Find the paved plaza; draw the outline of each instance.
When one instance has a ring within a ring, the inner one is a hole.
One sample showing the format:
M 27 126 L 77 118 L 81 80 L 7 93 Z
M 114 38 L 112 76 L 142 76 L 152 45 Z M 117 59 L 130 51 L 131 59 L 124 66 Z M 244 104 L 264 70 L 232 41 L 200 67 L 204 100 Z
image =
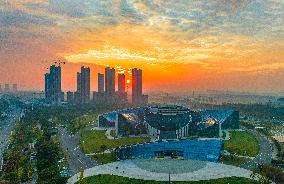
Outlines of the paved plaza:
M 144 170 L 151 172 L 171 174 L 175 174 L 188 173 L 196 171 L 201 169 L 205 167 L 206 166 L 206 162 L 205 161 L 193 160 L 177 160 L 167 159 L 163 160 L 147 159 L 137 159 L 132 161 L 136 166 Z
M 240 177 L 249 178 L 251 173 L 250 171 L 245 169 L 233 166 L 212 162 L 201 161 L 197 160 L 169 160 L 137 159 L 135 160 L 126 160 L 97 166 L 84 170 L 84 177 L 102 174 L 107 174 L 139 179 L 147 180 L 168 181 L 170 173 L 171 181 L 195 181 L 215 179 L 227 177 Z M 78 173 L 69 179 L 67 183 L 72 184 L 78 181 L 80 174 Z

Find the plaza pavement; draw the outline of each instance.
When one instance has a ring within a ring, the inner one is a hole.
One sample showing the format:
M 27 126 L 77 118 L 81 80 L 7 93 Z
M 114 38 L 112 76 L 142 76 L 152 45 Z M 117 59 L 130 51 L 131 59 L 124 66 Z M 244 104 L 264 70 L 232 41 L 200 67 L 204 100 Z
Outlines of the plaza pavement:
M 241 168 L 233 166 L 212 162 L 199 161 L 191 160 L 177 160 L 176 165 L 174 160 L 168 160 L 172 163 L 168 164 L 170 171 L 174 171 L 174 169 L 181 167 L 180 163 L 183 163 L 182 170 L 173 172 L 174 174 L 169 174 L 167 170 L 160 169 L 162 170 L 158 171 L 159 167 L 164 168 L 167 161 L 162 160 L 162 162 L 150 160 L 147 163 L 147 160 L 141 160 L 141 164 L 139 160 L 123 160 L 125 161 L 120 161 L 98 166 L 84 170 L 84 177 L 88 177 L 101 174 L 107 174 L 139 179 L 147 180 L 168 181 L 170 175 L 171 181 L 195 181 L 215 179 L 227 177 L 239 177 L 250 178 L 251 171 Z M 68 180 L 68 184 L 74 184 L 79 179 L 80 173 L 78 173 L 72 177 Z M 154 168 L 156 170 L 151 170 Z

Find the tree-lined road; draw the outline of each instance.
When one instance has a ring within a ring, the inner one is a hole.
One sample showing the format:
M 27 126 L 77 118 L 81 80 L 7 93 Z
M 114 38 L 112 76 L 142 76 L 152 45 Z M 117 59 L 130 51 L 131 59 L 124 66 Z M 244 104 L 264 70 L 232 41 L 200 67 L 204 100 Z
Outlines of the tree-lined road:
M 0 135 L 0 170 L 2 170 L 3 158 L 3 154 L 8 145 L 9 136 L 11 135 L 11 131 L 14 129 L 17 119 L 18 121 L 20 117 L 22 112 L 22 109 L 19 108 L 13 105 L 12 105 L 5 112 L 7 116 L 5 117 L 7 118 L 2 121 L 1 120 Z
M 93 167 L 99 164 L 87 156 L 80 150 L 79 145 L 79 140 L 80 136 L 79 133 L 78 133 L 74 135 L 69 135 L 67 131 L 66 130 L 62 128 L 58 128 L 58 134 L 59 132 L 61 142 L 64 150 L 67 151 L 68 155 L 68 163 L 71 176 L 79 172 L 83 169 L 85 169 Z
M 254 130 L 246 130 L 248 131 L 252 134 L 258 139 L 260 148 L 258 155 L 255 158 L 250 161 L 246 163 L 241 165 L 240 167 L 247 169 L 251 169 L 257 167 L 258 164 L 267 164 L 271 163 L 272 157 L 272 146 L 270 142 L 266 136 Z

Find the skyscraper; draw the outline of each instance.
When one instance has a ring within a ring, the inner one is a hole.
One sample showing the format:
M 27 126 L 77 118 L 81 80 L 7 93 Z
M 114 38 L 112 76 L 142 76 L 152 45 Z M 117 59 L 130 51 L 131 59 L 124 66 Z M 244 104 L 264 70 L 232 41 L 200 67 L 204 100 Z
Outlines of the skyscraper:
M 9 84 L 5 84 L 4 89 L 5 92 L 9 92 L 10 90 L 10 85 Z
M 140 69 L 135 68 L 133 69 L 132 70 L 132 103 L 137 105 L 142 103 L 143 99 L 142 98 L 142 70 Z
M 45 76 L 45 93 L 46 99 L 50 101 L 51 102 L 58 102 L 63 100 L 62 92 L 61 87 L 61 67 L 59 66 L 52 65 L 50 68 L 50 73 L 46 73 Z
M 83 103 L 89 102 L 90 98 L 90 68 L 88 67 L 85 68 L 83 65 L 81 68 L 81 73 L 79 72 L 77 72 L 77 91 L 75 96 L 77 101 Z
M 113 101 L 112 100 L 114 99 L 115 95 L 115 69 L 113 68 L 108 67 L 106 68 L 105 69 L 105 92 L 107 100 Z
M 81 73 L 79 72 L 77 72 L 77 92 L 80 92 L 81 90 Z
M 98 93 L 104 93 L 104 74 L 98 73 Z
M 123 74 L 118 74 L 118 93 L 124 93 L 125 91 L 125 75 Z
M 124 102 L 127 101 L 127 93 L 125 87 L 126 87 L 125 74 L 118 74 L 118 93 L 119 101 L 123 102 L 124 100 Z
M 17 84 L 13 84 L 12 87 L 13 92 L 17 92 L 18 88 L 17 90 Z
M 45 97 L 47 100 L 51 100 L 51 80 L 50 73 L 45 73 Z
M 2 86 L 2 84 L 0 84 L 0 92 L 2 92 L 3 91 Z
M 67 102 L 69 103 L 73 103 L 74 101 L 74 93 L 70 91 L 68 91 L 67 94 Z

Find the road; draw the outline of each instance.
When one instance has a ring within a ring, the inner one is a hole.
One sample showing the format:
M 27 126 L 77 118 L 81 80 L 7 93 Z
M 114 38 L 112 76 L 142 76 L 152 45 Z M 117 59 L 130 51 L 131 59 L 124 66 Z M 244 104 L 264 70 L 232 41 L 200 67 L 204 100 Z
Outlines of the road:
M 20 118 L 22 111 L 21 109 L 16 107 L 17 106 L 10 106 L 7 110 L 6 112 L 7 116 L 2 122 L 1 120 L 0 135 L 0 170 L 2 170 L 3 158 L 3 154 L 8 145 L 9 136 L 11 135 L 11 132 L 14 128 L 17 120 Z
M 58 128 L 58 134 L 59 132 L 61 142 L 64 150 L 67 151 L 68 155 L 68 163 L 71 176 L 79 172 L 83 169 L 85 169 L 93 167 L 99 164 L 87 156 L 80 150 L 79 145 L 79 137 L 80 137 L 79 133 L 78 133 L 74 135 L 69 135 L 67 131 L 63 128 Z
M 257 167 L 258 164 L 268 164 L 271 162 L 272 158 L 272 146 L 269 140 L 265 135 L 261 134 L 254 130 L 246 130 L 248 131 L 252 134 L 256 136 L 259 142 L 259 144 L 260 148 L 259 153 L 255 158 L 250 161 L 246 163 L 241 165 L 240 167 L 247 169 L 251 169 Z

